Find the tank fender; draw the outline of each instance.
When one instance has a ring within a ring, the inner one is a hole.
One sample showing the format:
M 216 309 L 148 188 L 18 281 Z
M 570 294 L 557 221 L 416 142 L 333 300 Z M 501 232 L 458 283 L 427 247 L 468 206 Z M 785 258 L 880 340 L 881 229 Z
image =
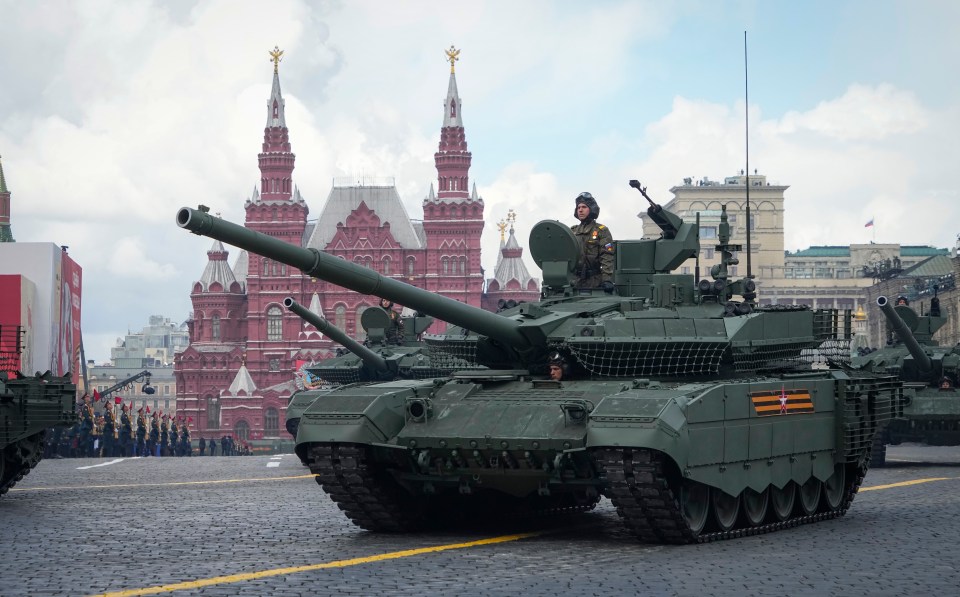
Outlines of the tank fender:
M 586 444 L 587 448 L 600 447 L 639 447 L 657 450 L 670 457 L 682 471 L 686 466 L 687 455 L 684 447 L 687 443 L 686 417 L 673 395 L 680 392 L 651 390 L 623 392 L 603 398 L 589 416 Z
M 405 424 L 405 406 L 408 399 L 428 395 L 433 385 L 431 381 L 415 380 L 401 380 L 386 383 L 338 388 L 312 404 L 303 412 L 297 436 L 297 447 L 311 443 L 387 443 L 398 435 Z

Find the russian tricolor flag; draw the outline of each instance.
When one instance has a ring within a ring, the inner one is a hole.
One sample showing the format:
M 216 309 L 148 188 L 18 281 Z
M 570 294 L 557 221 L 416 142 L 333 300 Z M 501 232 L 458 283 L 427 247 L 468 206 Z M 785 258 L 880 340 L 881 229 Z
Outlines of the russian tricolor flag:
M 874 226 L 874 219 L 872 218 L 865 224 L 865 228 Z

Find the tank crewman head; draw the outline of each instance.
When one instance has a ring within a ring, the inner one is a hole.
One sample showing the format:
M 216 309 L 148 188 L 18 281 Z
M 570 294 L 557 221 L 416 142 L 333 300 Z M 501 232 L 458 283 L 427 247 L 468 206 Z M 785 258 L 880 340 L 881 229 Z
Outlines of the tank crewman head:
M 379 305 L 380 307 L 388 310 L 392 309 L 394 303 L 388 299 L 382 297 L 379 301 Z
M 590 192 L 582 192 L 575 200 L 575 210 L 574 215 L 580 222 L 585 223 L 592 221 L 596 221 L 599 216 L 599 206 Z
M 568 367 L 560 352 L 555 352 L 550 355 L 548 365 L 550 379 L 554 381 L 562 381 L 566 376 Z
M 942 390 L 952 390 L 954 386 L 952 380 L 947 376 L 943 376 L 939 382 L 939 388 Z
M 896 301 L 896 305 L 898 305 L 909 306 L 909 302 L 907 298 L 902 295 L 897 297 Z

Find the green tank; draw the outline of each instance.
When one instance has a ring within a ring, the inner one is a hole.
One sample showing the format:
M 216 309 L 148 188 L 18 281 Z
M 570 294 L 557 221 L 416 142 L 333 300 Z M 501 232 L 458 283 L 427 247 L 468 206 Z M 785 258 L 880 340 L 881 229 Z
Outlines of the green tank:
M 729 225 L 723 211 L 717 248 L 724 258 L 706 281 L 672 271 L 699 251 L 698 228 L 648 199 L 650 217 L 664 231 L 659 239 L 617 241 L 614 291 L 574 288 L 572 278 L 580 247 L 567 224 L 542 220 L 532 229 L 529 246 L 544 280 L 542 300 L 494 314 L 412 286 L 316 250 L 294 246 L 211 216 L 204 210 L 181 209 L 176 218 L 179 226 L 298 268 L 307 275 L 411 307 L 452 324 L 442 335 L 424 338 L 431 350 L 487 368 L 431 379 L 408 379 L 339 388 L 307 407 L 300 422 L 296 450 L 316 474 L 318 482 L 357 526 L 376 531 L 409 531 L 435 521 L 452 503 L 495 502 L 499 512 L 590 509 L 602 494 L 612 501 L 627 527 L 643 541 L 675 543 L 699 542 L 768 531 L 845 514 L 867 470 L 874 434 L 888 419 L 903 390 L 896 376 L 831 363 L 815 370 L 803 353 L 850 337 L 849 314 L 788 306 L 756 307 L 753 279 L 731 280 L 727 274 L 741 248 L 729 242 Z M 561 380 L 547 378 L 548 361 L 565 364 Z
M 960 370 L 960 346 L 942 347 L 932 337 L 948 320 L 941 312 L 939 298 L 934 295 L 928 312 L 920 316 L 907 304 L 891 305 L 887 297 L 879 296 L 876 303 L 887 320 L 890 339 L 889 346 L 852 358 L 853 365 L 863 370 L 897 375 L 903 382 L 904 388 L 901 402 L 897 404 L 894 417 L 875 438 L 872 453 L 872 466 L 884 466 L 887 444 L 897 445 L 903 442 L 917 442 L 929 445 L 942 446 L 960 445 L 960 391 L 956 390 Z
M 56 426 L 68 427 L 76 421 L 75 405 L 76 397 L 76 388 L 69 375 L 62 377 L 53 376 L 50 372 L 29 377 L 22 375 L 17 369 L 23 345 L 24 330 L 19 326 L 0 326 L 0 451 L 0 495 L 4 494 L 35 467 L 42 458 L 46 430 Z

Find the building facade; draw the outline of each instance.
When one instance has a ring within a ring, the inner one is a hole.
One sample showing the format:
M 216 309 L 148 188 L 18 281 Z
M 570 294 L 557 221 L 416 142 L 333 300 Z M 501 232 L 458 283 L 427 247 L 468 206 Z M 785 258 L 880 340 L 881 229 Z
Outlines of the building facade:
M 308 219 L 309 209 L 293 179 L 296 157 L 292 150 L 276 59 L 262 147 L 258 157 L 261 181 L 245 204 L 245 227 L 298 246 L 314 248 L 438 294 L 478 307 L 488 302 L 483 301 L 484 276 L 481 267 L 480 240 L 484 225 L 484 201 L 468 177 L 472 159 L 467 143 L 453 61 L 445 97 L 438 150 L 434 155 L 437 177 L 422 202 L 423 220 L 411 219 L 391 179 L 336 179 L 316 221 Z M 332 356 L 336 345 L 281 306 L 288 295 L 359 340 L 365 336 L 359 321 L 364 310 L 377 305 L 377 300 L 304 275 L 282 263 L 240 250 L 230 266 L 228 249 L 215 241 L 207 254 L 207 266 L 190 293 L 194 312 L 188 324 L 191 345 L 175 358 L 179 411 L 193 418 L 196 432 L 253 440 L 278 438 L 287 402 L 295 388 L 292 376 L 301 363 Z M 431 331 L 441 331 L 445 324 L 439 321 Z

